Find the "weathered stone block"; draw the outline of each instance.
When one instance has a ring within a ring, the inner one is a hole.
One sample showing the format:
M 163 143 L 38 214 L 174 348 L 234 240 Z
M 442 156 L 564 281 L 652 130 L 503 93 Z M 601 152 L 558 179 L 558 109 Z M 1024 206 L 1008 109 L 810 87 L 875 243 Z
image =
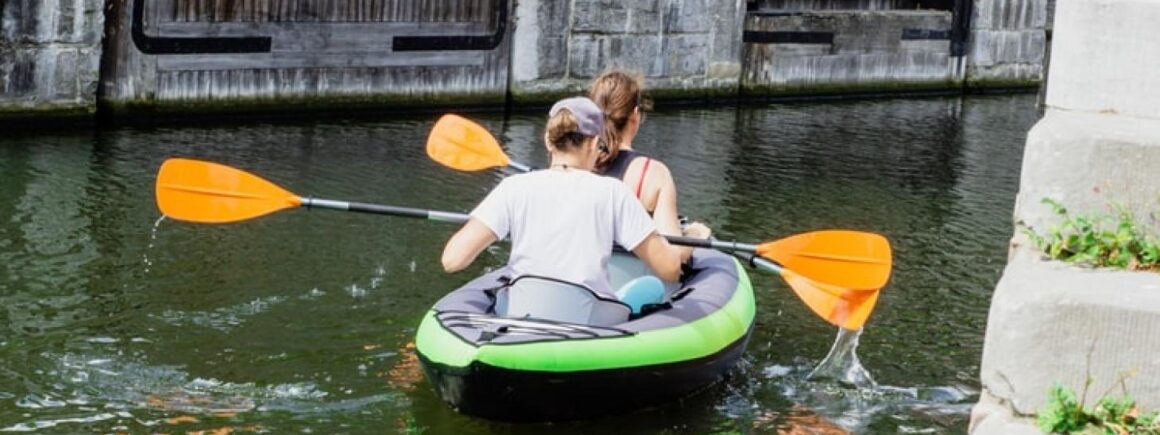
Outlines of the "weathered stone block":
M 37 84 L 38 64 L 35 52 L 28 50 L 12 51 L 0 64 L 5 74 L 1 97 L 17 99 L 34 95 L 37 90 Z
M 549 37 L 543 32 L 547 30 L 542 28 L 545 20 L 553 20 L 553 13 L 544 11 L 552 7 L 541 7 L 541 0 L 525 0 L 520 2 L 514 13 L 515 28 L 511 31 L 511 44 L 513 52 L 520 55 L 512 57 L 511 66 L 511 73 L 515 82 L 524 82 L 539 79 L 541 75 L 542 64 L 546 62 L 550 64 L 565 64 L 567 58 L 555 59 L 541 59 L 541 53 L 545 48 L 541 41 Z M 567 17 L 564 17 L 566 23 Z
M 665 75 L 673 77 L 696 76 L 705 75 L 707 71 L 709 39 L 707 35 L 678 35 L 668 37 L 664 39 L 663 55 L 665 64 Z
M 777 57 L 757 68 L 748 69 L 743 79 L 744 86 L 809 87 L 823 85 L 835 86 L 886 85 L 893 83 L 947 83 L 953 78 L 948 63 L 949 56 L 944 53 L 900 52 L 898 53 L 844 54 L 825 56 L 809 56 Z
M 1042 64 L 1046 48 L 1046 33 L 1041 30 L 975 30 L 972 35 L 971 46 L 968 57 L 970 64 L 980 66 L 988 66 L 1009 63 Z
M 659 11 L 656 6 L 657 2 L 650 0 L 647 4 L 643 4 L 638 7 L 629 6 L 627 30 L 628 33 L 634 33 L 657 34 L 661 29 L 661 16 Z
M 749 16 L 745 25 L 746 30 L 759 31 L 821 32 L 833 34 L 833 52 L 848 54 L 899 51 L 904 29 L 912 29 L 932 31 L 949 31 L 951 24 L 951 13 L 944 11 L 892 11 L 878 12 L 856 11 L 817 11 L 799 14 L 778 16 Z
M 988 66 L 968 65 L 965 79 L 971 87 L 984 87 L 995 86 L 999 87 L 1022 86 L 1030 86 L 1042 83 L 1043 74 L 1043 64 L 1006 63 Z
M 543 37 L 538 42 L 539 50 L 538 77 L 542 78 L 553 77 L 561 77 L 566 73 L 567 67 L 567 38 L 562 36 L 557 37 Z
M 535 24 L 540 35 L 548 36 L 566 36 L 568 31 L 568 25 L 571 12 L 569 8 L 570 2 L 547 0 L 536 0 L 532 2 L 524 1 L 519 4 L 519 7 L 533 8 L 537 17 Z M 517 23 L 517 26 L 523 25 L 525 23 Z
M 668 33 L 701 33 L 710 31 L 713 23 L 712 19 L 713 13 L 707 0 L 661 0 L 661 9 L 663 17 L 663 32 Z
M 18 114 L 22 112 L 68 112 L 72 116 L 90 112 L 95 108 L 97 78 L 99 74 L 100 43 L 103 30 L 102 1 L 97 0 L 44 2 L 33 0 L 11 0 L 0 4 L 0 105 L 0 112 Z
M 34 0 L 13 0 L 0 4 L 0 34 L 3 39 L 16 43 L 38 41 L 38 22 L 37 18 L 41 2 Z
M 1042 29 L 1047 25 L 1047 0 L 981 0 L 974 2 L 971 25 L 972 29 L 1015 30 Z
M 815 57 L 832 55 L 830 44 L 794 44 L 786 43 L 782 44 L 756 45 L 750 49 L 761 53 L 761 57 L 772 63 L 776 63 L 779 58 L 806 56 Z
M 573 35 L 570 40 L 568 76 L 579 78 L 595 77 L 605 66 L 604 62 L 607 57 L 607 51 L 608 37 L 592 35 Z
M 69 0 L 59 0 L 47 2 L 39 0 L 10 0 L 5 3 L 0 3 L 3 7 L 0 17 L 0 39 L 4 39 L 20 44 L 44 45 L 57 43 L 80 44 L 99 44 L 103 31 L 103 0 L 84 0 L 80 2 Z
M 627 29 L 628 11 L 620 1 L 614 0 L 579 0 L 574 3 L 572 32 L 613 33 L 624 33 Z
M 841 10 L 890 10 L 905 9 L 914 6 L 909 0 L 758 0 L 756 6 L 761 10 L 794 11 Z
M 929 40 L 904 40 L 900 42 L 899 51 L 906 52 L 926 52 L 949 53 L 950 49 L 950 41 L 943 39 L 933 39 Z
M 714 62 L 730 62 L 739 63 L 742 56 L 742 32 L 745 12 L 743 3 L 739 0 L 728 2 L 720 2 L 713 11 L 712 46 L 710 50 L 710 59 Z
M 1016 221 L 1042 232 L 1059 221 L 1057 216 L 1040 201 L 1047 197 L 1062 202 L 1073 213 L 1110 213 L 1109 204 L 1122 204 L 1136 215 L 1140 224 L 1151 227 L 1154 232 L 1160 233 L 1160 184 L 1155 182 L 1160 162 L 1160 121 L 1116 115 L 1112 113 L 1099 114 L 1048 109 L 1044 117 L 1029 132 L 1025 148 L 1024 163 L 1015 208 Z
M 1081 269 L 1058 262 L 1047 262 L 1036 259 L 1035 254 L 1015 252 L 994 292 L 989 314 L 980 376 L 985 392 L 1010 405 L 1015 412 L 1025 415 L 1033 415 L 1045 405 L 1049 388 L 1057 382 L 1081 392 L 1089 378 L 1092 383 L 1088 389 L 1093 394 L 1112 390 L 1120 383 L 1122 374 L 1138 373 L 1126 378 L 1123 383 L 1142 409 L 1160 409 L 1160 377 L 1151 375 L 1160 371 L 1160 340 L 1152 339 L 1160 328 L 1160 275 L 1153 273 Z
M 1057 7 L 1046 99 L 1047 106 L 1070 110 L 1116 113 L 1136 117 L 1160 118 L 1160 106 L 1157 101 L 1160 91 L 1160 56 L 1155 55 L 1155 41 L 1160 40 L 1160 2 L 1141 0 L 1091 0 L 1059 2 Z
M 78 82 L 79 68 L 86 66 L 80 59 L 79 53 L 75 50 L 71 50 L 45 53 L 46 67 L 52 68 L 51 81 L 51 86 L 46 89 L 44 93 L 47 98 L 54 100 L 69 100 L 81 98 Z
M 638 70 L 647 76 L 654 77 L 663 75 L 663 66 L 660 62 L 661 45 L 658 37 L 650 35 L 581 35 L 572 36 L 570 54 L 570 76 L 583 78 L 596 76 L 608 66 L 618 66 Z

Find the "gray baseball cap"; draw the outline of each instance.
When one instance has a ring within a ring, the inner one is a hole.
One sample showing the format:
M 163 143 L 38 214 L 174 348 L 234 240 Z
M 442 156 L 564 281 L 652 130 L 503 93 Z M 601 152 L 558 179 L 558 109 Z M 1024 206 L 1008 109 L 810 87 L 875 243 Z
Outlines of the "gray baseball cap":
M 585 97 L 573 97 L 561 100 L 554 104 L 549 112 L 549 117 L 553 117 L 561 110 L 568 110 L 576 119 L 578 123 L 580 133 L 587 136 L 600 136 L 603 131 L 604 114 L 598 106 L 591 100 Z

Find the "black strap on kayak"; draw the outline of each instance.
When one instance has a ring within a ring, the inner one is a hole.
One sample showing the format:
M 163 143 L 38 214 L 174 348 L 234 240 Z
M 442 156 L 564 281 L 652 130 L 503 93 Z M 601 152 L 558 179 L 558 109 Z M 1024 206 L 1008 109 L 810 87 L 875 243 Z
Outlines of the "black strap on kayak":
M 669 302 L 663 302 L 661 303 L 649 303 L 641 305 L 640 313 L 634 313 L 630 315 L 629 320 L 632 321 L 654 313 L 660 311 L 671 309 L 674 306 Z
M 495 304 L 497 301 L 497 294 L 500 289 L 510 286 L 513 280 L 510 276 L 502 275 L 497 280 L 501 285 L 482 289 L 482 292 L 489 298 L 489 305 L 488 312 L 495 313 Z
M 680 289 L 676 292 L 670 298 L 672 302 L 676 302 L 682 299 L 688 295 L 696 289 L 695 287 L 685 287 Z

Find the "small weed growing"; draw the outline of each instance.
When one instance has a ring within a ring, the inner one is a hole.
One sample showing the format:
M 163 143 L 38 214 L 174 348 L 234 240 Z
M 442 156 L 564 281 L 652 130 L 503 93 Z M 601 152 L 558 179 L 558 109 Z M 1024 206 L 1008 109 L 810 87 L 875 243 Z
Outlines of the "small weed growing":
M 1037 426 L 1042 432 L 1067 434 L 1078 433 L 1090 433 L 1114 435 L 1128 434 L 1137 435 L 1160 435 L 1160 419 L 1155 411 L 1141 416 L 1133 398 L 1125 396 L 1120 398 L 1102 397 L 1094 409 L 1086 409 L 1071 389 L 1057 384 L 1050 388 L 1048 401 L 1044 409 L 1039 412 L 1037 419 Z
M 1117 217 L 1077 215 L 1072 217 L 1061 203 L 1046 197 L 1042 203 L 1049 204 L 1062 220 L 1061 224 L 1052 226 L 1045 235 L 1040 235 L 1030 228 L 1023 229 L 1035 245 L 1046 252 L 1051 258 L 1096 267 L 1110 267 L 1133 270 L 1160 270 L 1160 241 L 1140 228 L 1130 212 L 1121 206 L 1113 206 L 1116 211 Z

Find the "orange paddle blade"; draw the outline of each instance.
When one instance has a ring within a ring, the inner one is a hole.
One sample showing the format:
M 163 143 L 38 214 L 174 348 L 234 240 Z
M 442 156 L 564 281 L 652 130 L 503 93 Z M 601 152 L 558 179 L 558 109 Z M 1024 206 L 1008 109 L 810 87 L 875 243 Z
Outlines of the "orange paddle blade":
M 858 289 L 878 289 L 886 285 L 892 270 L 892 254 L 890 245 L 885 237 L 872 233 L 843 230 L 828 230 L 804 233 L 757 246 L 756 253 L 814 280 L 840 287 Z
M 510 163 L 510 159 L 503 151 L 498 142 L 485 128 L 470 120 L 454 114 L 446 114 L 437 121 L 429 135 L 426 148 L 429 157 L 443 165 L 462 171 L 476 171 L 499 167 L 507 167 Z
M 301 199 L 268 181 L 244 171 L 214 163 L 174 157 L 164 162 L 157 176 L 155 192 L 157 205 L 165 216 L 179 220 L 202 223 L 221 223 L 239 221 L 258 217 L 284 209 L 301 205 Z
M 879 290 L 853 290 L 814 281 L 788 269 L 783 269 L 781 273 L 783 278 L 806 305 L 818 315 L 833 325 L 850 330 L 858 330 L 863 326 L 876 304 L 879 294 Z

